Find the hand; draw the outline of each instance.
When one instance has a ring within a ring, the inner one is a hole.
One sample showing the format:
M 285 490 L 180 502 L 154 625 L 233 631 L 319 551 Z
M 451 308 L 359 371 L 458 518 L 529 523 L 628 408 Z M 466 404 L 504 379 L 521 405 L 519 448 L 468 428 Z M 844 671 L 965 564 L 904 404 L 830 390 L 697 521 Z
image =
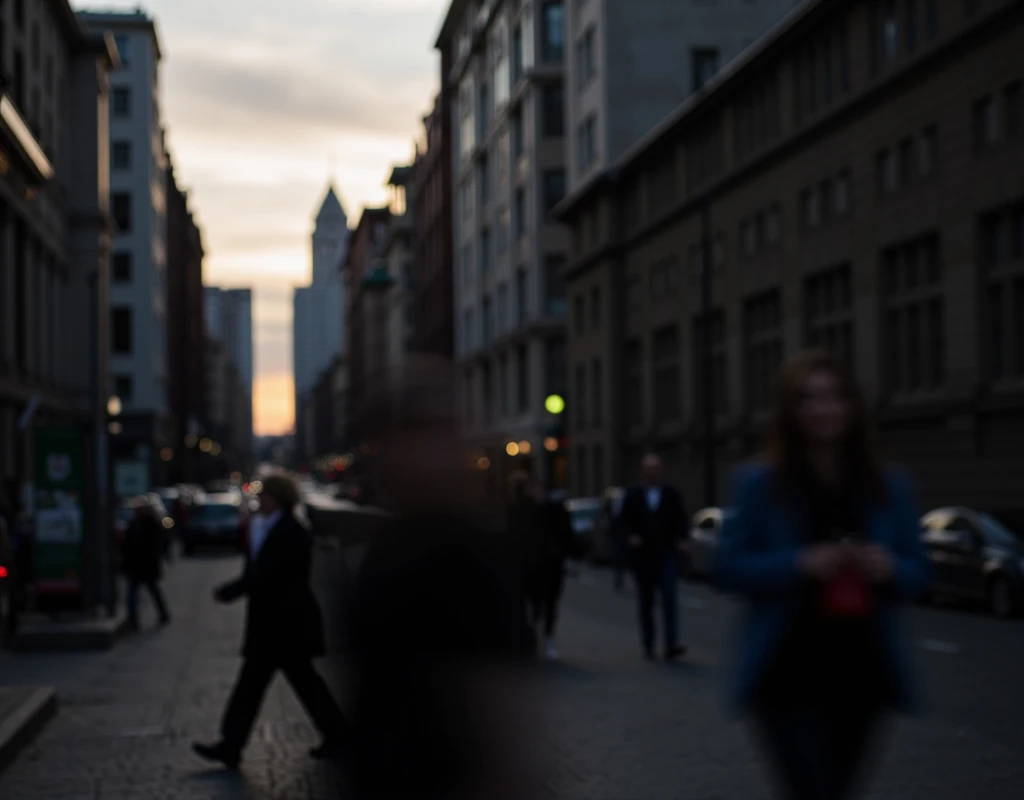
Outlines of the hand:
M 628 544 L 631 549 L 636 550 L 641 548 L 643 543 L 642 538 L 638 535 L 634 534 L 629 536 L 628 540 Z
M 869 581 L 877 583 L 884 583 L 892 578 L 895 568 L 895 561 L 889 550 L 881 545 L 872 544 L 857 546 L 854 551 L 855 562 L 861 572 Z
M 800 555 L 798 561 L 798 569 L 803 575 L 819 581 L 828 581 L 836 575 L 848 559 L 848 554 L 844 546 L 832 544 L 818 544 L 805 549 Z

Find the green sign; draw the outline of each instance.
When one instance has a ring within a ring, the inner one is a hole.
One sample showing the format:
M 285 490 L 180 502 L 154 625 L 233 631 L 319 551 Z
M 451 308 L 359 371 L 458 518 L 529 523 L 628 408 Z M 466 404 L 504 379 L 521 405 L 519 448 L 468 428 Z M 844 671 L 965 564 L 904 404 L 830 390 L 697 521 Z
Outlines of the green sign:
M 81 591 L 83 524 L 82 502 L 86 483 L 85 466 L 85 444 L 82 432 L 74 428 L 54 428 L 35 429 L 35 576 L 37 592 L 42 595 L 75 595 Z

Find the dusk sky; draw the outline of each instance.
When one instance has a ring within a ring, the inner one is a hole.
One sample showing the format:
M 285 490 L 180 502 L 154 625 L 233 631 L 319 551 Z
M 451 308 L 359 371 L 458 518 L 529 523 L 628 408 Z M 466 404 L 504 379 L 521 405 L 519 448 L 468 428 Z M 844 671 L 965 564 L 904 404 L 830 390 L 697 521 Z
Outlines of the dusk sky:
M 191 192 L 191 205 L 202 226 L 206 248 L 205 279 L 208 284 L 253 287 L 256 354 L 255 427 L 258 434 L 285 432 L 292 425 L 291 332 L 291 287 L 308 281 L 311 268 L 309 245 L 312 221 L 330 179 L 334 180 L 353 226 L 363 205 L 382 204 L 389 165 L 410 160 L 423 115 L 429 108 L 438 84 L 433 43 L 448 2 L 442 0 L 149 0 L 141 7 L 156 19 L 164 58 L 162 73 L 163 112 L 178 181 Z M 77 9 L 131 10 L 140 5 L 139 0 L 73 0 Z

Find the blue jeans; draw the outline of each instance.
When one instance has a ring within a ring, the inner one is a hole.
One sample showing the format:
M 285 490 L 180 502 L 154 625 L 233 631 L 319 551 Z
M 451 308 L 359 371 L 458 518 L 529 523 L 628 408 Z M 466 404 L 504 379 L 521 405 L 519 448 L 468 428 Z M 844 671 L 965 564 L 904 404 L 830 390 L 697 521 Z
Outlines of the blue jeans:
M 655 560 L 638 566 L 636 578 L 639 588 L 639 611 L 643 645 L 647 654 L 653 654 L 655 647 L 654 604 L 656 594 L 660 594 L 663 616 L 663 643 L 666 654 L 678 645 L 678 576 L 679 568 L 678 555 L 674 549 L 663 554 Z

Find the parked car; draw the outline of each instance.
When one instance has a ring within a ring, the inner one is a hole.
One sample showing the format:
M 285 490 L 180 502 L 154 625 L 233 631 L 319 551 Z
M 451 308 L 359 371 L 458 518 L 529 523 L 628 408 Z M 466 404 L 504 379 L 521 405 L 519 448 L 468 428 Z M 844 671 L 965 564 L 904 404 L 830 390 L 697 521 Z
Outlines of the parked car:
M 962 507 L 934 509 L 922 517 L 922 540 L 928 552 L 933 571 L 930 595 L 947 597 L 963 601 L 984 603 L 994 616 L 1002 618 L 1013 616 L 1024 610 L 1024 543 L 1004 525 L 989 514 Z
M 241 497 L 236 493 L 206 494 L 194 504 L 190 510 L 188 521 L 180 536 L 185 555 L 191 555 L 197 548 L 211 546 L 235 548 L 242 552 L 247 547 L 249 516 L 248 510 Z
M 576 498 L 565 501 L 565 507 L 570 516 L 573 531 L 576 541 L 576 550 L 578 555 L 588 559 L 592 556 L 594 529 L 602 507 L 602 500 L 598 498 Z
M 733 512 L 729 509 L 708 507 L 693 514 L 688 556 L 684 561 L 684 574 L 689 580 L 707 580 L 712 574 L 715 550 L 717 546 L 723 526 Z
M 613 524 L 615 515 L 621 511 L 621 505 L 627 491 L 620 487 L 610 487 L 605 492 L 600 512 L 594 525 L 591 550 L 591 557 L 598 564 L 610 564 L 614 562 L 616 555 Z

